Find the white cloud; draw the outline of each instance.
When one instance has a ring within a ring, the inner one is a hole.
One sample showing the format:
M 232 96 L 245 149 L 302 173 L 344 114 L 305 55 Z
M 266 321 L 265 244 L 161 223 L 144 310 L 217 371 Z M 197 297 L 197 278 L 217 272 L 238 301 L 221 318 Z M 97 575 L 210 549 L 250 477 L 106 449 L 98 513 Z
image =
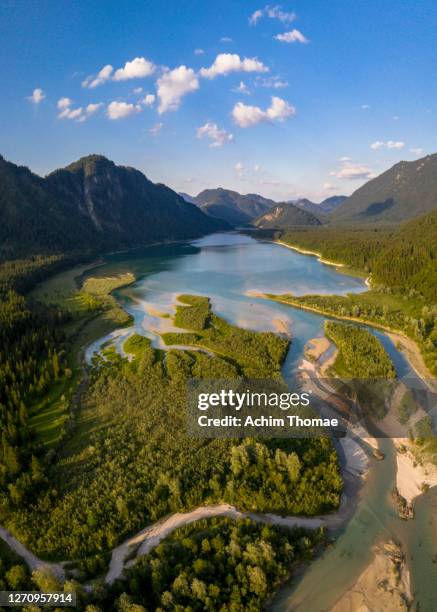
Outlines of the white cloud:
M 273 19 L 277 19 L 283 23 L 290 23 L 296 19 L 296 14 L 291 12 L 286 12 L 282 11 L 282 6 L 278 5 L 272 7 L 267 5 L 265 8 L 266 13 L 268 17 Z
M 373 150 L 377 150 L 385 146 L 385 143 L 381 141 L 375 141 L 375 142 L 370 145 L 370 146 Z
M 367 104 L 363 104 L 361 107 L 362 110 L 369 110 L 371 108 L 370 105 Z
M 406 144 L 402 141 L 396 141 L 390 140 L 386 142 L 380 141 L 376 141 L 370 145 L 370 148 L 374 150 L 378 150 L 382 148 L 395 149 L 399 150 L 404 148 Z
M 424 152 L 422 148 L 418 147 L 414 148 L 412 148 L 411 147 L 410 152 L 419 157 L 424 154 Z
M 232 39 L 232 38 L 225 36 L 223 37 L 221 37 L 220 40 L 221 43 L 229 43 L 233 42 Z
M 374 178 L 375 174 L 373 172 L 368 166 L 356 164 L 352 163 L 349 158 L 342 158 L 342 165 L 340 169 L 335 171 L 331 171 L 329 174 L 339 179 L 352 180 L 358 180 L 369 179 Z
M 134 88 L 133 93 L 139 95 L 137 94 L 141 94 L 143 92 L 143 88 L 141 87 L 136 87 L 138 88 Z
M 142 110 L 140 106 L 124 102 L 113 101 L 108 105 L 107 110 L 107 115 L 110 120 L 115 120 L 127 117 L 133 114 L 139 113 Z
M 246 128 L 259 123 L 266 120 L 266 113 L 260 108 L 256 106 L 245 105 L 244 103 L 238 102 L 234 107 L 232 113 L 235 123 L 241 127 Z
M 275 76 L 263 77 L 257 76 L 255 80 L 255 85 L 261 87 L 277 89 L 289 87 L 289 83 L 281 80 L 280 76 Z
M 296 15 L 295 13 L 283 11 L 280 5 L 271 6 L 267 4 L 264 8 L 256 10 L 249 18 L 249 23 L 252 25 L 256 25 L 261 18 L 266 17 L 273 19 L 277 19 L 283 23 L 290 23 L 296 19 Z
M 200 138 L 206 137 L 210 138 L 212 142 L 209 146 L 213 148 L 221 147 L 228 142 L 232 142 L 234 138 L 233 134 L 229 133 L 225 130 L 218 127 L 216 123 L 209 122 L 197 129 L 197 137 Z
M 110 79 L 113 72 L 113 67 L 109 64 L 104 66 L 95 77 L 89 76 L 82 82 L 82 86 L 86 88 L 94 88 L 104 83 Z
M 140 102 L 146 106 L 152 106 L 154 103 L 156 99 L 156 96 L 153 94 L 148 94 L 143 98 L 144 99 Z
M 232 72 L 256 72 L 263 73 L 268 72 L 269 69 L 261 62 L 256 58 L 247 58 L 241 59 L 238 54 L 222 53 L 223 54 L 218 54 L 212 65 L 208 68 L 201 68 L 200 73 L 202 77 L 212 79 L 219 75 L 226 75 Z
M 291 43 L 298 42 L 302 44 L 306 44 L 310 41 L 298 30 L 294 29 L 291 31 L 276 35 L 274 38 L 279 41 L 287 43 Z
M 244 170 L 244 166 L 242 162 L 237 162 L 234 167 L 235 170 L 240 177 L 243 175 Z
M 155 67 L 153 63 L 143 57 L 137 57 L 131 61 L 126 62 L 124 67 L 116 70 L 113 77 L 114 81 L 119 81 L 131 79 L 136 78 L 144 78 L 151 75 L 155 71 Z
M 249 21 L 250 25 L 256 25 L 259 20 L 263 17 L 264 13 L 265 12 L 261 9 L 259 9 L 252 13 L 253 14 L 249 17 Z
M 197 48 L 194 50 L 194 54 L 197 55 L 203 55 L 205 53 L 203 49 L 201 48 Z
M 239 101 L 234 107 L 232 113 L 235 123 L 241 127 L 244 128 L 250 127 L 264 121 L 283 121 L 288 117 L 294 115 L 296 111 L 294 107 L 279 97 L 273 96 L 271 99 L 271 104 L 265 111 L 256 106 L 246 105 Z
M 157 123 L 149 129 L 149 131 L 152 135 L 156 136 L 162 129 L 164 125 L 164 124 L 160 122 L 161 123 Z
M 41 88 L 37 88 L 33 90 L 32 95 L 27 98 L 28 100 L 34 104 L 38 104 L 42 102 L 46 97 L 46 96 Z
M 62 119 L 77 120 L 81 118 L 83 110 L 82 107 L 80 107 L 76 109 L 72 109 L 68 107 L 67 107 L 58 114 L 58 118 Z
M 351 158 L 347 156 L 344 156 L 338 159 L 340 160 L 338 161 L 342 162 L 346 162 L 351 161 Z
M 323 188 L 327 191 L 331 191 L 336 190 L 336 187 L 332 185 L 333 184 L 329 182 L 325 182 L 323 185 Z
M 248 95 L 250 95 L 250 92 L 246 85 L 243 81 L 240 81 L 239 85 L 236 88 L 232 89 L 232 92 L 237 93 Z
M 142 57 L 138 57 L 125 63 L 124 67 L 114 70 L 113 66 L 109 64 L 103 67 L 96 76 L 89 76 L 82 82 L 82 86 L 88 88 L 94 88 L 110 80 L 119 81 L 127 80 L 135 78 L 143 78 L 152 74 L 155 70 L 155 65 L 150 61 Z
M 199 85 L 198 79 L 195 73 L 191 68 L 182 65 L 177 68 L 165 72 L 157 81 L 157 94 L 160 100 L 158 111 L 161 114 L 168 111 L 173 111 L 178 109 L 183 96 L 198 89 Z
M 103 105 L 103 103 L 89 103 L 86 108 L 86 112 L 88 115 L 92 115 L 96 113 Z
M 103 105 L 103 103 L 92 103 L 88 104 L 85 110 L 81 107 L 74 109 L 71 108 L 73 101 L 67 97 L 63 97 L 58 100 L 57 106 L 60 111 L 57 117 L 61 119 L 66 119 L 75 120 L 80 122 L 84 122 L 88 117 L 96 113 Z
M 401 141 L 395 141 L 389 140 L 391 141 L 387 141 L 386 146 L 390 149 L 403 149 L 405 146 L 405 142 Z
M 282 121 L 286 119 L 286 118 L 295 114 L 296 110 L 295 108 L 279 97 L 273 96 L 271 99 L 271 104 L 266 113 L 269 119 L 273 120 Z
M 73 104 L 73 102 L 70 98 L 66 97 L 63 97 L 59 99 L 57 103 L 57 107 L 60 111 L 61 110 L 65 109 L 69 107 Z
M 253 168 L 255 172 L 260 172 L 261 170 L 261 166 L 259 164 L 255 164 Z

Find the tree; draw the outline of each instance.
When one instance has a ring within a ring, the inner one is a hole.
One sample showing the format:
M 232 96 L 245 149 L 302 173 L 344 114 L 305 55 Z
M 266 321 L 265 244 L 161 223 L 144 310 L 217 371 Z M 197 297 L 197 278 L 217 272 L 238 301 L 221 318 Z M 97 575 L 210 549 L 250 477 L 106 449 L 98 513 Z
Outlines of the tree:
M 14 565 L 6 572 L 5 577 L 8 584 L 11 590 L 22 590 L 26 587 L 28 580 L 28 573 L 24 565 Z

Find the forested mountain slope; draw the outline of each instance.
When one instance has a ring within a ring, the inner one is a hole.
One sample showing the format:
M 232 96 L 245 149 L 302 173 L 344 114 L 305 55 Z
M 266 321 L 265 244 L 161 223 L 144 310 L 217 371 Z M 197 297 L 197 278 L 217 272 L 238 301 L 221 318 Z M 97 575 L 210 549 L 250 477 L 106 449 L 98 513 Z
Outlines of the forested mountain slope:
M 402 225 L 391 237 L 384 248 L 376 255 L 372 269 L 375 279 L 389 286 L 397 286 L 414 290 L 437 303 L 437 210 Z
M 362 224 L 399 223 L 414 218 L 431 211 L 437 207 L 437 154 L 433 154 L 412 162 L 401 161 L 379 176 L 371 180 L 357 190 L 338 207 L 332 214 L 332 223 Z
M 254 226 L 263 229 L 275 228 L 276 229 L 286 229 L 294 226 L 303 225 L 308 225 L 312 226 L 321 224 L 321 222 L 315 215 L 308 211 L 298 207 L 290 203 L 281 203 L 275 205 L 265 213 L 257 218 L 252 222 Z
M 28 168 L 16 166 L 0 157 L 0 258 L 28 257 L 32 255 L 88 250 L 94 251 L 133 246 L 157 241 L 192 238 L 220 229 L 229 228 L 224 222 L 206 216 L 195 206 L 186 202 L 183 198 L 164 185 L 151 183 L 140 171 L 128 167 L 118 166 L 103 156 L 90 155 L 43 178 L 35 175 Z
M 405 223 L 397 228 L 367 230 L 326 227 L 294 229 L 280 234 L 280 239 L 293 245 L 303 248 L 320 252 L 324 258 L 344 263 L 354 268 L 362 269 L 372 274 L 373 281 L 391 287 L 399 288 L 405 292 L 413 290 L 435 303 L 437 298 L 437 210 Z

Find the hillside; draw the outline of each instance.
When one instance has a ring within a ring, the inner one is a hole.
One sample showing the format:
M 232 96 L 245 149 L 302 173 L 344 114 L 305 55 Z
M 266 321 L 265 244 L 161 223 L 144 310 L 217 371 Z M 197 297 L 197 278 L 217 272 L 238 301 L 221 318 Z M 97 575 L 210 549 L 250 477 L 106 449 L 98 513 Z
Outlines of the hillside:
M 322 201 L 319 205 L 325 214 L 329 214 L 339 207 L 347 198 L 347 196 L 341 195 L 335 195 L 329 197 Z
M 284 229 L 296 226 L 310 226 L 321 225 L 321 221 L 313 214 L 290 203 L 281 203 L 274 206 L 266 213 L 255 219 L 252 223 L 254 226 L 263 229 Z
M 0 157 L 0 258 L 28 257 L 33 255 L 75 251 L 108 249 L 126 247 L 158 241 L 191 238 L 227 227 L 225 223 L 212 219 L 164 185 L 151 183 L 141 172 L 132 168 L 119 166 L 102 156 L 90 155 L 43 178 L 34 174 L 27 168 L 18 166 Z
M 410 289 L 422 294 L 434 303 L 437 303 L 437 208 L 436 210 L 402 225 L 391 237 L 387 244 L 375 258 L 372 271 L 376 280 L 390 286 L 395 286 Z
M 331 218 L 333 223 L 363 224 L 388 223 L 399 223 L 427 213 L 437 208 L 437 153 L 411 162 L 402 161 L 358 189 L 333 212 Z
M 336 228 L 331 225 L 306 228 L 298 228 L 281 233 L 280 240 L 304 249 L 320 252 L 324 258 L 343 263 L 355 269 L 359 269 L 372 274 L 372 279 L 375 284 L 383 284 L 407 294 L 411 291 L 419 293 L 434 305 L 437 301 L 437 210 L 410 221 L 406 222 L 395 228 L 364 229 L 356 228 Z
M 235 226 L 242 225 L 247 225 L 255 218 L 261 215 L 269 209 L 276 203 L 273 200 L 267 199 L 257 194 L 251 194 L 243 195 L 231 190 L 220 188 L 215 189 L 207 189 L 198 194 L 193 200 L 200 209 L 206 214 L 223 220 Z

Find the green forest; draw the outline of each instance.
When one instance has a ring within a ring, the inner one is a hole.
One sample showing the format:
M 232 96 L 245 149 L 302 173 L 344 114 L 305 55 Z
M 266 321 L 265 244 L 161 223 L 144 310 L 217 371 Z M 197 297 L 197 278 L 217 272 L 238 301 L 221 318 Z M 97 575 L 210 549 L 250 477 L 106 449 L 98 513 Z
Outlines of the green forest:
M 325 335 L 336 345 L 338 352 L 333 368 L 338 375 L 351 378 L 366 378 L 370 379 L 381 378 L 395 378 L 396 374 L 392 362 L 379 340 L 368 330 L 352 325 L 331 321 L 325 321 Z
M 124 344 L 125 359 L 109 345 L 87 373 L 82 368 L 81 347 L 117 327 L 130 324 L 131 319 L 116 302 L 110 292 L 136 279 L 128 272 L 105 278 L 88 275 L 78 284 L 74 273 L 52 276 L 90 257 L 83 255 L 48 255 L 2 263 L 0 270 L 0 522 L 35 553 L 51 560 L 71 559 L 80 582 L 103 574 L 108 567 L 109 551 L 128 535 L 172 512 L 191 509 L 202 504 L 228 502 L 243 510 L 292 515 L 319 515 L 338 509 L 343 486 L 336 453 L 330 439 L 232 440 L 199 440 L 186 436 L 186 382 L 192 378 L 272 378 L 282 383 L 281 369 L 290 341 L 270 332 L 255 332 L 233 326 L 213 312 L 207 296 L 179 295 L 173 323 L 179 330 L 161 335 L 169 350 L 154 349 L 148 339 L 133 333 Z M 217 520 L 178 531 L 141 561 L 129 575 L 127 583 L 117 584 L 109 595 L 104 589 L 94 602 L 107 610 L 109 598 L 118 598 L 119 606 L 170 609 L 259 609 L 277 586 L 276 577 L 286 577 L 295 561 L 308 559 L 324 538 L 319 532 L 298 533 L 257 526 L 252 523 Z M 413 222 L 397 230 L 344 230 L 340 234 L 331 228 L 301 230 L 279 236 L 283 240 L 372 275 L 372 289 L 364 294 L 341 296 L 269 296 L 296 306 L 404 332 L 418 343 L 430 370 L 437 374 L 437 309 L 435 296 L 435 215 Z M 363 328 L 328 321 L 325 333 L 340 349 L 334 367 L 336 376 L 393 378 L 393 366 L 379 342 Z M 6 547 L 1 551 L 0 584 L 5 588 L 30 588 L 45 577 L 32 578 L 24 564 Z M 274 550 L 273 561 L 243 553 L 253 546 L 266 550 Z M 422 421 L 419 427 L 423 446 L 429 446 L 429 422 Z M 49 275 L 50 290 L 30 290 Z
M 226 501 L 242 509 L 313 515 L 331 511 L 338 508 L 342 486 L 336 453 L 329 439 L 309 439 L 266 441 L 200 440 L 186 437 L 185 428 L 185 381 L 192 377 L 278 376 L 289 342 L 271 333 L 260 333 L 241 330 L 226 323 L 212 312 L 207 298 L 184 296 L 178 310 L 175 321 L 192 326 L 189 334 L 196 335 L 196 344 L 208 346 L 208 352 L 154 349 L 146 338 L 132 336 L 125 344 L 125 350 L 133 359 L 123 358 L 109 346 L 92 371 L 89 387 L 81 401 L 81 409 L 71 422 L 62 442 L 46 456 L 37 493 L 24 505 L 9 494 L 4 495 L 1 510 L 1 522 L 38 554 L 55 559 L 76 559 L 78 569 L 86 576 L 99 575 L 107 564 L 107 554 L 122 538 L 167 514 L 207 503 Z
M 339 229 L 331 226 L 319 228 L 302 229 L 276 234 L 281 240 L 298 247 L 319 252 L 326 259 L 343 263 L 355 268 L 372 274 L 372 283 L 379 284 L 389 287 L 395 292 L 407 293 L 411 298 L 419 294 L 435 305 L 437 297 L 437 210 L 403 224 L 395 229 L 353 229 L 345 228 Z
M 115 585 L 112 590 L 117 602 L 124 601 L 141 605 L 137 610 L 177 610 L 239 612 L 243 610 L 253 612 L 263 610 L 265 601 L 273 594 L 281 583 L 290 576 L 297 564 L 311 559 L 318 546 L 327 542 L 323 529 L 312 530 L 280 528 L 276 526 L 258 524 L 246 519 L 237 521 L 224 518 L 215 518 L 207 521 L 203 520 L 177 530 L 138 562 L 128 574 L 126 582 Z

